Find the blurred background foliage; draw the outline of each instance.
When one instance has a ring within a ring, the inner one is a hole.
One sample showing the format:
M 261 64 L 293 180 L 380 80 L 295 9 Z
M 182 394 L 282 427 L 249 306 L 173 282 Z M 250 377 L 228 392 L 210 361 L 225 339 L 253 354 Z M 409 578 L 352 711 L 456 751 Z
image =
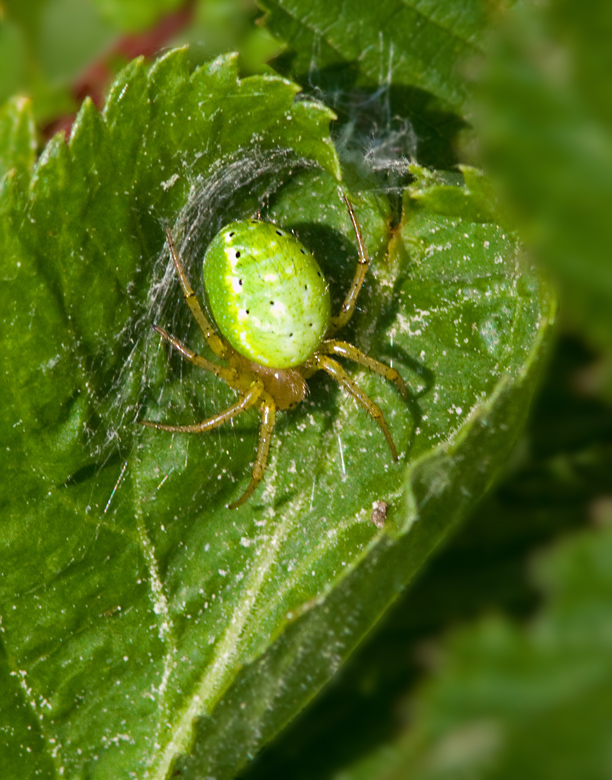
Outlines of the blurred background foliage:
M 0 103 L 15 94 L 25 94 L 32 98 L 35 115 L 46 137 L 66 125 L 57 121 L 75 112 L 86 95 L 90 95 L 98 105 L 102 104 L 106 90 L 115 74 L 130 60 L 139 55 L 158 56 L 173 46 L 189 43 L 194 64 L 207 60 L 223 52 L 235 50 L 240 51 L 244 69 L 261 70 L 268 58 L 280 48 L 265 30 L 253 23 L 259 13 L 252 0 L 86 0 L 2 0 L 0 7 Z
M 233 48 L 240 52 L 243 73 L 274 70 L 294 79 L 337 111 L 336 140 L 349 170 L 364 158 L 390 193 L 408 181 L 406 159 L 450 170 L 465 162 L 483 165 L 496 178 L 498 190 L 526 244 L 560 290 L 561 322 L 557 345 L 529 426 L 502 481 L 318 699 L 244 772 L 243 778 L 403 778 L 506 777 L 611 778 L 612 674 L 612 261 L 612 8 L 609 0 L 479 3 L 463 0 L 442 4 L 449 30 L 458 30 L 456 50 L 443 56 L 452 64 L 452 80 L 432 63 L 394 68 L 377 80 L 365 57 L 368 36 L 392 35 L 364 22 L 364 2 L 356 1 L 352 20 L 344 20 L 343 40 L 363 46 L 362 60 L 321 32 L 314 56 L 309 2 L 265 2 L 265 8 L 245 0 L 4 0 L 0 1 L 0 104 L 15 95 L 31 98 L 41 146 L 55 131 L 70 128 L 71 118 L 86 94 L 102 105 L 106 88 L 120 67 L 139 53 L 151 57 L 173 46 L 189 42 L 194 64 Z M 436 22 L 432 4 L 424 3 L 425 15 Z M 380 18 L 392 6 L 376 3 Z

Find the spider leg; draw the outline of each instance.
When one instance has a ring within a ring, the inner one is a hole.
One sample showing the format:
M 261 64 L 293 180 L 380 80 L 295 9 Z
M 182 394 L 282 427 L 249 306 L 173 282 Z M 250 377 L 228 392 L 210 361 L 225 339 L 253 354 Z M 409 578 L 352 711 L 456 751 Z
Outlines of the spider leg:
M 182 289 L 186 302 L 203 333 L 208 344 L 214 354 L 221 358 L 226 357 L 229 351 L 229 347 L 222 338 L 218 335 L 205 315 L 189 282 L 175 246 L 170 228 L 166 228 L 166 236 L 171 255 Z
M 332 317 L 331 326 L 328 332 L 328 336 L 345 325 L 351 318 L 355 308 L 356 302 L 365 278 L 369 265 L 369 256 L 363 238 L 360 226 L 356 218 L 353 207 L 346 194 L 342 192 L 354 230 L 358 247 L 358 263 L 351 287 L 348 292 L 337 316 Z
M 408 399 L 408 392 L 405 384 L 400 374 L 393 368 L 370 357 L 362 352 L 353 345 L 346 342 L 335 340 L 325 340 L 319 347 L 317 351 L 320 353 L 337 355 L 348 359 L 371 370 L 397 386 L 403 398 Z
M 191 362 L 203 369 L 212 373 L 225 381 L 231 386 L 236 380 L 238 375 L 235 369 L 227 368 L 216 364 L 199 355 L 183 344 L 177 339 L 162 328 L 154 324 L 152 327 L 163 339 L 167 341 L 178 351 Z
M 257 487 L 263 476 L 265 469 L 273 430 L 275 425 L 276 409 L 276 405 L 272 397 L 265 393 L 260 410 L 261 416 L 261 420 L 257 453 L 250 483 L 243 495 L 236 501 L 229 505 L 228 509 L 236 509 L 250 498 Z
M 263 391 L 263 381 L 258 378 L 253 383 L 247 392 L 239 398 L 239 400 L 219 413 L 199 423 L 188 425 L 171 425 L 154 421 L 140 420 L 140 424 L 148 427 L 175 433 L 202 433 L 210 430 L 237 416 L 256 404 Z
M 394 460 L 398 460 L 398 454 L 382 411 L 378 405 L 369 398 L 369 396 L 354 383 L 339 364 L 331 358 L 325 355 L 316 354 L 309 360 L 318 368 L 323 370 L 336 380 L 343 389 L 356 400 L 359 405 L 374 419 L 381 429 L 386 439 L 392 454 Z

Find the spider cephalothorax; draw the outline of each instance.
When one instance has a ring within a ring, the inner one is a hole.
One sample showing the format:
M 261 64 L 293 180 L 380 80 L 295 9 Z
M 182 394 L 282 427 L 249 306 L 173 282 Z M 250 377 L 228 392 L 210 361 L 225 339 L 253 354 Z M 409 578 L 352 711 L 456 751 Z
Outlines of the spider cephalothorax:
M 190 361 L 220 378 L 238 393 L 238 401 L 202 422 L 191 425 L 172 425 L 151 421 L 141 421 L 143 425 L 171 432 L 202 433 L 218 426 L 255 406 L 261 415 L 259 442 L 251 480 L 245 492 L 229 508 L 237 508 L 252 495 L 264 473 L 277 410 L 294 409 L 308 393 L 307 379 L 320 370 L 325 371 L 371 415 L 380 427 L 396 460 L 397 452 L 382 411 L 351 379 L 334 357 L 345 357 L 372 370 L 395 384 L 403 396 L 408 397 L 404 382 L 396 370 L 366 355 L 349 343 L 335 339 L 334 334 L 350 320 L 369 265 L 369 259 L 352 205 L 343 193 L 357 240 L 359 260 L 353 282 L 337 315 L 332 317 L 329 290 L 317 261 L 296 237 L 271 223 L 257 220 L 234 221 L 221 230 L 208 247 L 204 260 L 204 285 L 216 330 L 203 311 L 187 278 L 170 231 L 166 230 L 168 244 L 186 301 L 215 357 L 227 365 L 221 365 L 195 353 L 161 328 L 154 325 L 155 330 Z

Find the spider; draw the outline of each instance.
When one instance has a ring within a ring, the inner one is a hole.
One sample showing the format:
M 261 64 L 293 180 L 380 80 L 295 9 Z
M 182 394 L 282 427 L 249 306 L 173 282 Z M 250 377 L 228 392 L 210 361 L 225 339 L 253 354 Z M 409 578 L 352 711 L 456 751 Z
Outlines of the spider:
M 332 317 L 329 287 L 316 260 L 294 235 L 269 222 L 254 219 L 231 222 L 219 232 L 208 247 L 204 259 L 203 279 L 210 311 L 217 330 L 206 316 L 188 280 L 170 230 L 166 228 L 167 242 L 186 302 L 203 333 L 209 348 L 222 365 L 194 352 L 159 326 L 153 325 L 155 331 L 191 362 L 226 382 L 239 395 L 236 402 L 204 421 L 189 425 L 175 425 L 141 419 L 141 425 L 174 433 L 204 433 L 255 407 L 261 416 L 258 445 L 250 482 L 243 494 L 228 507 L 235 510 L 252 496 L 264 474 L 277 411 L 293 409 L 307 396 L 307 380 L 318 371 L 325 371 L 375 420 L 385 437 L 394 459 L 398 460 L 398 454 L 382 411 L 347 374 L 334 357 L 344 357 L 375 372 L 394 384 L 406 400 L 408 396 L 404 381 L 396 370 L 363 353 L 350 343 L 336 339 L 335 334 L 351 320 L 369 264 L 369 258 L 352 204 L 342 192 L 355 233 L 358 249 L 358 263 L 351 286 L 337 315 Z

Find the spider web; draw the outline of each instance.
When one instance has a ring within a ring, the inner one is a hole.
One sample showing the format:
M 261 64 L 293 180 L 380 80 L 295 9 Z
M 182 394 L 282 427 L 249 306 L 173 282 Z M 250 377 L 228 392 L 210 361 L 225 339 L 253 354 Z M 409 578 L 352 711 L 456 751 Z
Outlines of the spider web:
M 108 393 L 99 402 L 99 426 L 91 432 L 91 451 L 99 468 L 116 459 L 125 461 L 118 482 L 109 498 L 110 503 L 127 466 L 127 461 L 137 440 L 131 435 L 138 427 L 137 420 L 145 416 L 147 404 L 161 405 L 167 391 L 167 359 L 178 360 L 178 388 L 183 382 L 184 359 L 169 354 L 170 349 L 150 326 L 157 324 L 197 351 L 194 338 L 201 342 L 201 336 L 183 297 L 166 241 L 144 272 L 148 277 L 146 302 L 126 325 L 120 337 L 127 355 Z M 220 163 L 207 177 L 193 175 L 187 199 L 171 227 L 176 247 L 197 297 L 206 310 L 206 300 L 201 279 L 201 263 L 208 244 L 224 225 L 234 220 L 264 214 L 268 203 L 283 186 L 302 171 L 319 167 L 313 161 L 298 156 L 290 149 L 269 150 L 251 147 Z M 396 201 L 395 217 L 399 218 L 401 193 L 408 177 L 408 164 L 416 154 L 417 138 L 410 122 L 392 115 L 388 84 L 371 94 L 360 91 L 332 94 L 319 89 L 313 82 L 297 99 L 317 100 L 332 106 L 348 119 L 338 123 L 334 131 L 334 142 L 344 165 L 358 171 L 370 190 L 382 192 Z M 211 405 L 201 396 L 202 406 L 192 413 L 207 416 L 218 408 L 218 404 Z M 221 383 L 212 382 L 204 386 L 221 393 Z M 159 220 L 160 237 L 164 235 L 164 222 Z M 193 386 L 182 397 L 193 397 Z

